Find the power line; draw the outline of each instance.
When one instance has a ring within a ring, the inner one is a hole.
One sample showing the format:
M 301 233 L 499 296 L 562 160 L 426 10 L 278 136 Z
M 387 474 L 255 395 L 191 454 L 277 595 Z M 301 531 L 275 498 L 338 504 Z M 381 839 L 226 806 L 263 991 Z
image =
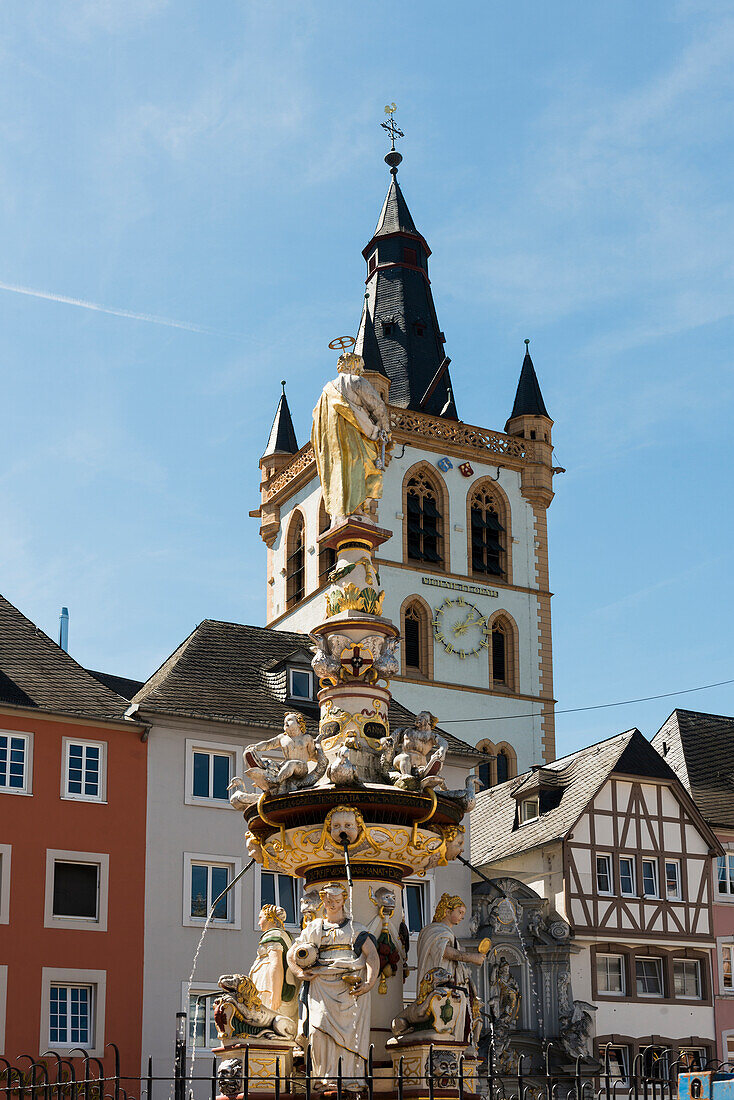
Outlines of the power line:
M 656 700 L 733 684 L 734 678 L 724 681 L 656 695 L 594 705 L 556 710 L 555 714 L 575 713 L 615 707 L 637 703 Z M 466 718 L 450 720 L 441 720 L 440 725 L 470 722 L 479 722 L 507 720 L 541 716 L 541 711 L 515 715 L 488 716 L 473 718 Z

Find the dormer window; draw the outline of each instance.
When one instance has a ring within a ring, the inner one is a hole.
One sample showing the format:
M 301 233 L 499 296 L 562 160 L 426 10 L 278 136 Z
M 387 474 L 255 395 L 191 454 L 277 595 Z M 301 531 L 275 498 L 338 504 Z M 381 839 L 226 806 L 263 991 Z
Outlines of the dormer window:
M 288 671 L 288 688 L 289 696 L 294 699 L 309 700 L 313 699 L 313 674 L 311 670 L 290 668 Z
M 414 322 L 414 329 L 416 336 L 420 337 L 424 337 L 426 333 L 426 326 L 424 321 L 419 319 Z
M 408 246 L 403 246 L 403 262 L 413 266 L 418 266 L 418 257 L 416 249 Z
M 393 336 L 395 333 L 396 325 L 394 319 L 383 319 L 381 322 L 383 336 Z
M 519 808 L 519 816 L 520 824 L 528 823 L 540 817 L 539 797 L 535 797 L 521 800 Z

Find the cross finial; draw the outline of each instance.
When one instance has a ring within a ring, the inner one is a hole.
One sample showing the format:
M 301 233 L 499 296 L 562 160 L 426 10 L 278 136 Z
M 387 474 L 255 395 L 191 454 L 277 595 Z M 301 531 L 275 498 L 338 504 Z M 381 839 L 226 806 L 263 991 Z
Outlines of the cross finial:
M 398 167 L 402 160 L 402 156 L 395 148 L 395 142 L 396 138 L 402 138 L 405 134 L 396 126 L 393 115 L 397 108 L 396 102 L 392 102 L 384 107 L 385 113 L 388 117 L 387 121 L 381 123 L 382 128 L 386 130 L 391 140 L 391 149 L 385 157 L 385 161 L 390 167 L 391 174 L 396 177 Z

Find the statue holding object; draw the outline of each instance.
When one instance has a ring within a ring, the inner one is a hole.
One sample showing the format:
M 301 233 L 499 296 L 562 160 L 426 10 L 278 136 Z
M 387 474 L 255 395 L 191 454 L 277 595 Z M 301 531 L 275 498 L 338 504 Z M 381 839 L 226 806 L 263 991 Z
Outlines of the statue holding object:
M 312 442 L 323 493 L 324 505 L 334 527 L 353 514 L 363 521 L 375 522 L 377 505 L 383 490 L 383 474 L 391 446 L 389 414 L 386 404 L 371 383 L 363 377 L 364 360 L 354 352 L 346 352 L 338 358 L 338 376 L 325 385 L 313 415 Z
M 246 766 L 245 773 L 257 787 L 269 794 L 283 794 L 291 791 L 312 788 L 326 772 L 328 761 L 318 742 L 307 730 L 304 716 L 296 711 L 285 714 L 283 732 L 270 739 L 259 742 L 246 748 L 243 755 Z M 274 761 L 264 759 L 260 754 L 265 751 L 279 749 L 284 758 L 284 763 L 278 764 Z M 308 767 L 310 763 L 315 764 L 313 768 Z
M 287 964 L 287 952 L 294 942 L 284 926 L 287 915 L 284 908 L 270 904 L 262 907 L 257 921 L 262 933 L 259 941 L 256 959 L 249 972 L 249 976 L 258 991 L 262 1003 L 268 1008 L 295 1019 L 297 1012 L 297 981 Z
M 440 774 L 447 753 L 448 743 L 435 729 L 438 720 L 428 711 L 422 711 L 416 717 L 413 727 L 400 728 L 395 731 L 395 740 L 385 745 L 395 745 L 396 753 L 391 761 L 389 755 L 384 761 L 388 768 L 389 777 L 395 785 L 403 789 L 419 791 L 423 789 L 445 789 L 447 785 Z

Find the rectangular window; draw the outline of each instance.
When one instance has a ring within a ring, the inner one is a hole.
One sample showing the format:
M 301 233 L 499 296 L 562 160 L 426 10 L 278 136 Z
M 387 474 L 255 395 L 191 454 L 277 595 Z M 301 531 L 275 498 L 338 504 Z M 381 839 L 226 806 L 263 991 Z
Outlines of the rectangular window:
M 609 1074 L 612 1078 L 621 1082 L 626 1082 L 629 1078 L 629 1048 L 626 1046 L 615 1046 L 609 1045 L 603 1057 L 604 1072 Z
M 641 1062 L 642 1074 L 643 1078 L 650 1078 L 656 1080 L 668 1080 L 669 1072 L 668 1052 L 665 1048 L 647 1046 L 644 1050 Z
M 683 998 L 700 999 L 701 993 L 700 964 L 698 960 L 684 959 L 675 959 L 673 963 L 674 986 L 675 996 Z
M 679 860 L 665 860 L 666 889 L 666 896 L 668 900 L 681 900 L 682 896 L 681 889 L 681 872 Z
M 734 896 L 734 852 L 728 852 L 717 858 L 717 869 L 718 891 L 720 895 Z
M 92 801 L 104 801 L 106 796 L 105 783 L 105 743 L 82 741 L 64 739 L 64 784 L 62 797 Z
M 215 998 L 191 991 L 188 1006 L 188 1046 L 191 1051 L 195 1046 L 197 1050 L 210 1050 L 221 1045 L 214 1022 L 212 1006 Z
M 298 909 L 299 895 L 298 881 L 289 875 L 265 871 L 261 871 L 260 880 L 260 907 L 270 904 L 280 906 L 286 911 L 286 924 L 295 927 L 299 926 L 299 913 Z
M 641 996 L 663 996 L 663 983 L 662 960 L 658 958 L 637 958 L 635 962 L 636 982 L 637 993 Z
M 618 955 L 597 954 L 597 988 L 600 993 L 615 994 L 621 994 L 625 993 L 624 970 L 624 961 L 622 956 Z
M 418 261 L 417 253 L 417 249 L 407 246 L 403 246 L 403 261 L 407 264 L 416 266 Z
M 52 917 L 56 917 L 97 921 L 99 917 L 100 865 L 88 862 L 77 862 L 55 861 L 53 871 Z
M 22 734 L 0 733 L 0 792 L 19 793 L 26 792 L 29 788 L 29 759 L 29 736 Z
M 92 987 L 85 985 L 60 985 L 52 984 L 50 988 L 49 1013 L 49 1045 L 68 1047 L 77 1045 L 88 1048 L 94 1045 L 92 1033 Z
M 193 796 L 197 798 L 227 801 L 229 797 L 228 786 L 232 777 L 232 755 L 228 753 L 220 753 L 196 748 L 193 753 L 193 771 L 192 790 Z
M 721 948 L 722 970 L 722 986 L 724 990 L 730 990 L 734 989 L 734 985 L 732 971 L 732 963 L 734 956 L 734 946 L 730 944 L 724 944 Z
M 427 897 L 428 884 L 408 882 L 404 887 L 405 921 L 411 934 L 418 934 L 427 923 L 428 895 Z
M 214 863 L 191 862 L 190 918 L 206 920 L 212 905 L 232 879 L 232 868 L 230 864 Z M 218 900 L 213 916 L 213 920 L 225 922 L 231 921 L 231 893 Z
M 309 670 L 293 669 L 289 669 L 289 694 L 292 698 L 308 700 L 312 700 L 313 690 L 312 672 Z
M 596 855 L 596 884 L 597 892 L 601 894 L 612 894 L 612 859 L 611 855 Z
M 655 898 L 659 897 L 658 878 L 658 864 L 656 859 L 642 859 L 642 866 L 643 888 L 643 895 L 647 897 L 651 897 Z
M 619 856 L 620 885 L 621 895 L 630 897 L 636 895 L 636 874 L 635 861 L 633 857 L 627 857 Z
M 523 799 L 520 804 L 520 823 L 527 823 L 536 819 L 539 817 L 539 798 Z
M 680 1054 L 678 1066 L 679 1072 L 692 1072 L 704 1070 L 708 1060 L 708 1056 L 705 1048 L 691 1047 L 680 1048 Z

